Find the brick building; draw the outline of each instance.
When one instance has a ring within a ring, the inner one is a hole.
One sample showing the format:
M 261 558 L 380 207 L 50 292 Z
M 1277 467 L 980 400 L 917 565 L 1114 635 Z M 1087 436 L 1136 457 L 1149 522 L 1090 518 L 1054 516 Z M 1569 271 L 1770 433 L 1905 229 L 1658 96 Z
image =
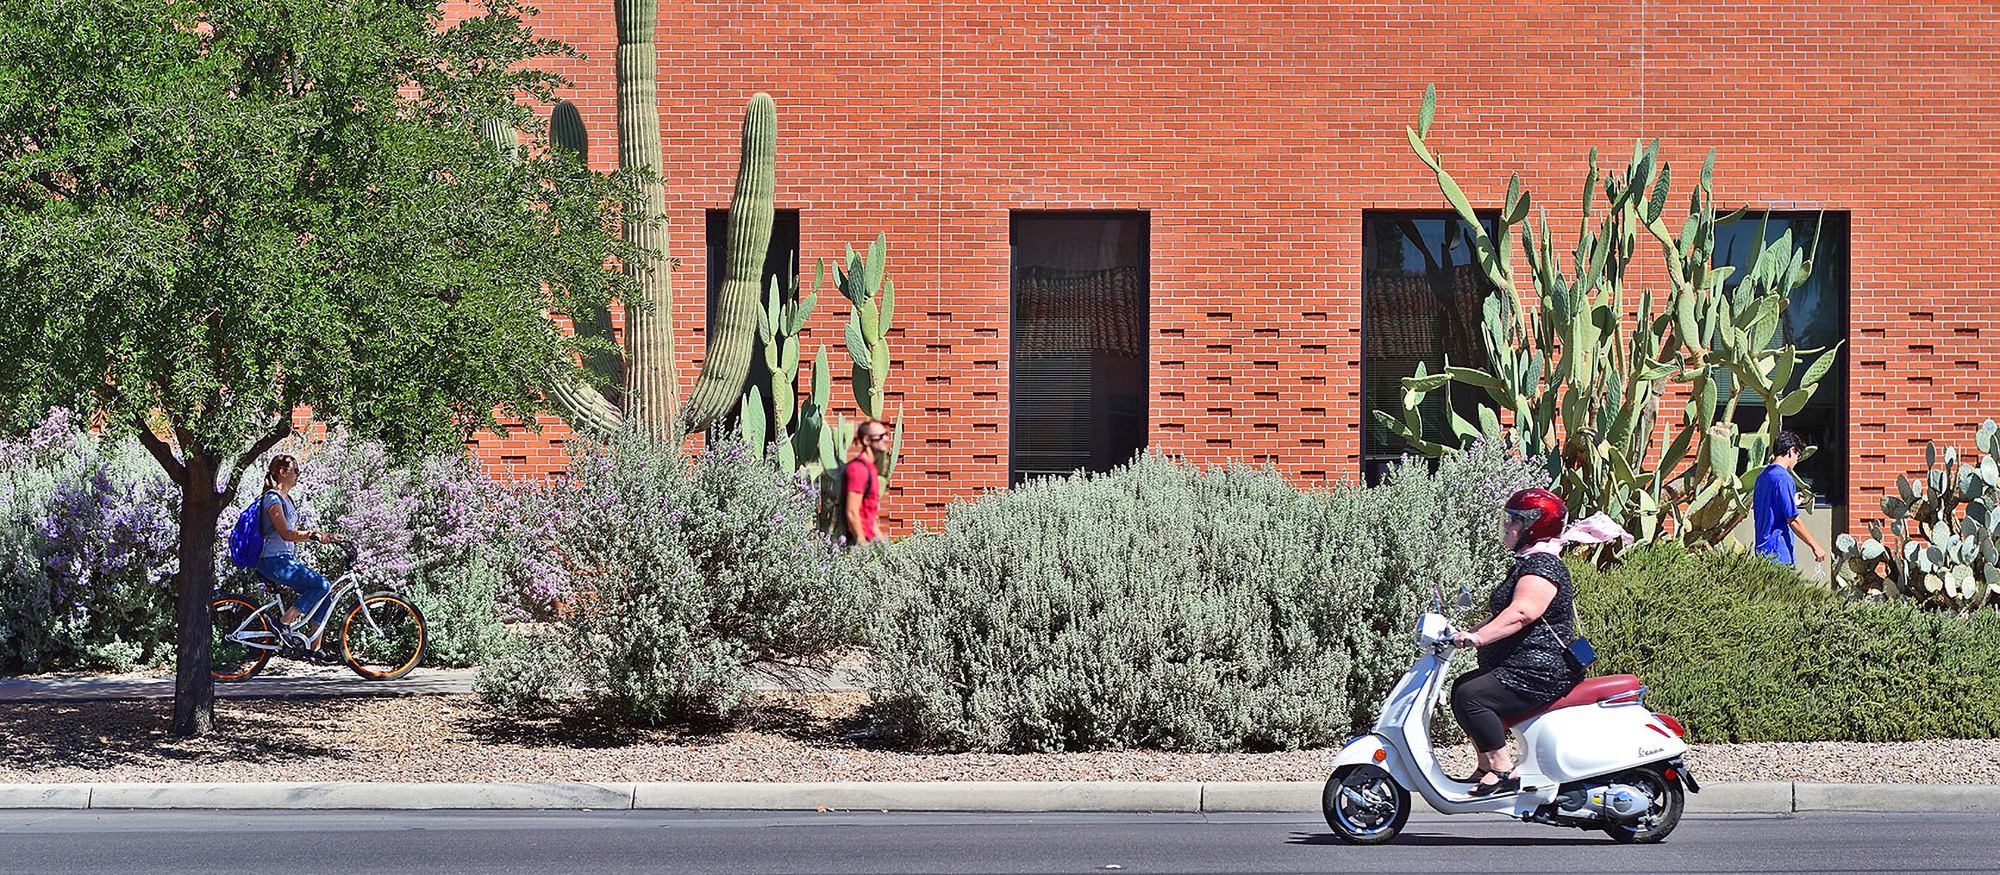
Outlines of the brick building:
M 1437 302 L 1481 296 L 1433 181 L 1403 140 L 1427 82 L 1441 93 L 1432 143 L 1476 203 L 1498 207 L 1509 171 L 1519 171 L 1568 249 L 1588 150 L 1619 167 L 1635 139 L 1657 137 L 1681 180 L 1715 147 L 1717 203 L 1775 210 L 1779 227 L 1826 219 L 1814 280 L 1794 295 L 1791 326 L 1803 347 L 1844 338 L 1848 351 L 1808 413 L 1790 421 L 1827 449 L 1805 472 L 1837 512 L 1816 515 L 1827 528 L 1918 466 L 1927 436 L 1969 445 L 1969 428 L 1996 411 L 1980 369 L 1999 349 L 2000 249 L 1939 243 L 1983 237 L 2000 216 L 2000 12 L 1989 4 L 1833 3 L 1052 4 L 937 1 L 921 3 L 661 3 L 659 88 L 685 382 L 695 375 L 711 244 L 733 183 L 741 108 L 752 92 L 769 91 L 779 106 L 777 206 L 793 224 L 807 282 L 813 262 L 886 232 L 898 298 L 889 399 L 907 424 L 903 466 L 884 505 L 894 533 L 941 519 L 947 503 L 1040 471 L 1109 466 L 1142 444 L 1207 460 L 1266 460 L 1301 482 L 1356 479 L 1398 448 L 1363 415 L 1366 406 L 1395 404 L 1394 382 L 1419 360 L 1465 359 L 1469 317 Z M 592 164 L 616 165 L 612 11 L 602 0 L 543 0 L 536 28 L 583 53 L 556 64 L 589 131 Z M 560 425 L 541 436 L 477 442 L 483 458 L 535 468 L 559 461 Z M 840 328 L 847 302 L 826 294 L 804 340 L 807 355 L 824 343 L 844 376 Z M 1635 263 L 1655 272 L 1660 258 L 1644 240 Z M 1725 246 L 1748 249 L 1748 223 Z

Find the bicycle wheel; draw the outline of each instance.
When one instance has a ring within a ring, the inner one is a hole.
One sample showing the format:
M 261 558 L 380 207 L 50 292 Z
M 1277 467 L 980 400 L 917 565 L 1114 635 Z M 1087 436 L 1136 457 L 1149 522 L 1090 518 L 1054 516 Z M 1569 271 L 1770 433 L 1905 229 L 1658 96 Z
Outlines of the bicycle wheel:
M 266 665 L 272 651 L 243 643 L 243 638 L 275 644 L 277 637 L 268 619 L 253 603 L 242 597 L 224 596 L 211 602 L 211 674 L 215 680 L 243 680 L 254 676 Z
M 418 664 L 426 639 L 424 620 L 416 607 L 405 599 L 389 593 L 378 593 L 364 597 L 347 612 L 341 628 L 342 657 L 356 673 L 367 679 L 392 679 L 406 674 Z

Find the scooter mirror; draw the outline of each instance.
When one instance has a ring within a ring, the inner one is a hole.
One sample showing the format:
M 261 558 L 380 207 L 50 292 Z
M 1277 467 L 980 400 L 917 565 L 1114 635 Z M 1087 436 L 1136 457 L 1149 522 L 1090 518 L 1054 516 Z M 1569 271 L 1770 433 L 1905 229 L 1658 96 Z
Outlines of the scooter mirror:
M 1457 611 L 1463 612 L 1469 609 L 1472 604 L 1472 599 L 1468 588 L 1462 587 L 1455 604 Z

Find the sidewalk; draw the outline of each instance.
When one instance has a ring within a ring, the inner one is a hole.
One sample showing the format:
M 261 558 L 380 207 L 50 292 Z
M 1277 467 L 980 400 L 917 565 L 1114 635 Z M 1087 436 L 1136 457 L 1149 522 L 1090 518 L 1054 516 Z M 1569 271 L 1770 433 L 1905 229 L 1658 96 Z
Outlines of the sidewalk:
M 442 695 L 471 695 L 475 669 L 418 669 L 405 677 L 392 680 L 366 680 L 341 667 L 283 666 L 290 674 L 269 674 L 242 681 L 215 683 L 215 693 L 218 699 L 278 698 L 282 699 L 363 696 Z M 122 675 L 102 677 L 0 678 L 0 703 L 13 702 L 135 700 L 172 698 L 175 684 L 171 676 Z M 871 681 L 863 668 L 839 668 L 829 671 L 772 666 L 751 669 L 746 681 L 752 690 L 804 690 L 844 692 L 867 690 Z
M 483 783 L 437 784 L 336 782 L 137 784 L 0 784 L 0 809 L 266 809 L 717 810 L 1063 812 L 1150 812 L 1173 813 L 1269 812 L 1319 813 L 1322 782 L 960 782 L 751 783 L 747 782 L 580 783 Z M 1876 785 L 1791 782 L 1715 783 L 1688 797 L 1688 813 L 1787 815 L 1810 812 L 1961 812 L 2000 809 L 2000 785 Z M 1412 798 L 1415 814 L 1436 813 L 1419 798 Z
M 403 678 L 383 681 L 369 681 L 340 668 L 339 673 L 258 677 L 243 681 L 215 683 L 216 698 L 322 698 L 348 696 L 437 695 L 467 695 L 472 692 L 473 670 L 418 670 Z M 166 699 L 174 696 L 174 680 L 170 677 L 115 676 L 111 677 L 41 678 L 0 678 L 0 702 L 91 701 Z

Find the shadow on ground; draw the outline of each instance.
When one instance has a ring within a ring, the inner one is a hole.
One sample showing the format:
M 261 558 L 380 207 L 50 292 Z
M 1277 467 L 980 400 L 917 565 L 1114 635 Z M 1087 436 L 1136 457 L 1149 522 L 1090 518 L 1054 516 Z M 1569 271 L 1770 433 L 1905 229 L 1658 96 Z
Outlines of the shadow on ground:
M 1389 845 L 1420 847 L 1456 847 L 1460 846 L 1520 848 L 1597 845 L 1613 846 L 1617 842 L 1606 836 L 1580 836 L 1576 833 L 1551 829 L 1547 835 L 1513 836 L 1466 835 L 1429 831 L 1406 831 L 1391 840 Z M 1293 833 L 1287 840 L 1287 844 L 1346 847 L 1351 846 L 1332 833 Z M 1469 821 L 1491 823 L 1483 818 L 1467 817 Z
M 577 700 L 560 709 L 517 713 L 482 707 L 465 716 L 462 726 L 469 736 L 481 741 L 540 748 L 601 749 L 640 744 L 664 744 L 699 747 L 727 744 L 733 731 L 763 732 L 810 744 L 893 749 L 893 735 L 879 732 L 873 710 L 861 693 L 826 693 L 814 694 L 759 692 L 727 715 L 711 711 L 690 711 L 651 725 L 629 721 L 619 702 L 604 700 Z
M 24 703 L 0 704 L 0 736 L 9 742 L 0 752 L 0 771 L 34 772 L 56 768 L 107 770 L 184 763 L 277 762 L 308 758 L 344 758 L 348 752 L 313 741 L 315 725 L 326 720 L 311 707 L 257 700 L 216 703 L 217 731 L 212 735 L 189 739 L 169 737 L 167 731 L 172 715 L 172 700 Z

